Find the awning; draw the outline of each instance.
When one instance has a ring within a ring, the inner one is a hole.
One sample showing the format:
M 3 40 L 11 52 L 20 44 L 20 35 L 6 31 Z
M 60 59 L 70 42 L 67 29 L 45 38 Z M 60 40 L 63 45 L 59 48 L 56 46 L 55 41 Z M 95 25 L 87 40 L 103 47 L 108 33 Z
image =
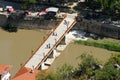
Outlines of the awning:
M 48 12 L 58 12 L 59 9 L 55 7 L 49 7 L 48 9 L 47 7 L 45 11 Z
M 6 6 L 6 9 L 13 8 L 12 6 Z
M 14 11 L 14 8 L 9 8 L 7 9 L 11 12 Z
M 44 11 L 42 11 L 38 14 L 41 15 L 45 15 L 47 13 Z

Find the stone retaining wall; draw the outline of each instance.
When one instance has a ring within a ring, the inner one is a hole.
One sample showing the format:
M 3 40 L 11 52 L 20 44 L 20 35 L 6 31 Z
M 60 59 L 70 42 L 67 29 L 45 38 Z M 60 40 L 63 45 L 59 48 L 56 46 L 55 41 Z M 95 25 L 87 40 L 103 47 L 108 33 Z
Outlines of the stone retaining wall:
M 79 19 L 75 25 L 77 27 L 72 27 L 75 29 L 80 29 L 89 33 L 93 33 L 101 36 L 104 36 L 113 38 L 120 39 L 120 27 L 114 26 L 114 25 L 99 23 L 101 22 L 93 22 L 89 20 L 81 18 L 80 21 Z
M 3 15 L 0 14 L 0 26 L 4 27 L 7 25 L 5 24 L 11 23 L 16 27 L 18 27 L 20 29 L 51 29 L 57 25 L 61 20 L 62 19 L 56 20 L 44 20 L 44 18 L 33 18 L 33 17 L 30 19 L 26 19 L 23 17 L 19 16 L 15 16 L 12 18 L 7 18 L 7 16 Z M 72 29 L 80 29 L 90 33 L 94 33 L 98 35 L 103 36 L 115 38 L 120 39 L 120 27 L 117 27 L 112 25 L 99 23 L 97 22 L 91 22 L 90 20 L 82 19 L 78 19 L 77 22 Z
M 10 16 L 8 17 L 2 14 L 0 14 L 0 26 L 4 28 L 4 26 L 5 28 L 7 24 L 10 23 L 15 27 L 17 27 L 19 29 L 51 29 L 58 24 L 61 20 L 62 19 L 56 20 L 46 20 L 39 18 L 29 17 L 29 19 L 27 18 L 26 20 L 25 17 L 19 16 L 18 15 Z
M 5 26 L 7 21 L 7 16 L 2 14 L 0 14 L 0 26 Z

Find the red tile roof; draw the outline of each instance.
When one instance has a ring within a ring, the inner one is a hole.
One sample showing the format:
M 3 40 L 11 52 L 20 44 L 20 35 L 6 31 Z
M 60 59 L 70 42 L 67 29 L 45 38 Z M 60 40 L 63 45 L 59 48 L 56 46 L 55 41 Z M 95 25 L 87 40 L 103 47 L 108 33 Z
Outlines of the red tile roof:
M 34 69 L 34 72 L 31 72 L 33 71 L 29 68 L 23 67 L 23 68 L 19 70 L 12 80 L 37 80 L 35 78 L 36 74 L 40 72 L 39 70 Z
M 0 74 L 3 74 L 5 70 L 6 71 L 10 71 L 12 67 L 13 66 L 2 64 L 0 64 Z

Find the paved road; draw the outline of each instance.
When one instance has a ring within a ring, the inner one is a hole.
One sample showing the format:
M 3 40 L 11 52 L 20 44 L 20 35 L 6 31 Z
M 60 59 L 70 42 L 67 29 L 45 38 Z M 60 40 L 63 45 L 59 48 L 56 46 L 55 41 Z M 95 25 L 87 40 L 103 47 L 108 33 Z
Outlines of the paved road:
M 49 56 L 48 55 L 55 47 L 55 45 L 57 45 L 65 34 L 67 30 L 68 32 L 71 26 L 72 24 L 72 26 L 75 24 L 73 24 L 75 20 L 75 15 L 67 15 L 66 17 L 59 25 L 55 30 L 51 30 L 52 33 L 51 34 L 44 43 L 36 52 L 25 65 L 25 67 L 32 68 L 33 68 L 34 65 L 34 68 L 38 68 L 38 66 L 43 60 L 44 62 L 45 56 Z

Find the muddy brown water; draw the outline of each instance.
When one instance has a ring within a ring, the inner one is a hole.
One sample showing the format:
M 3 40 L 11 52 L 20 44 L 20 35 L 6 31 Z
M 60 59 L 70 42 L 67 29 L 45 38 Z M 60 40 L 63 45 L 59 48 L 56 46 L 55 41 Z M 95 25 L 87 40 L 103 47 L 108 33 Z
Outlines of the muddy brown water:
M 11 71 L 12 75 L 13 75 L 18 71 L 21 66 L 20 65 L 25 63 L 32 54 L 32 50 L 33 51 L 38 48 L 38 46 L 42 43 L 43 39 L 43 36 L 46 36 L 46 32 L 48 31 L 42 30 L 19 30 L 19 31 L 15 33 L 11 33 L 4 31 L 0 29 L 0 64 L 5 64 L 12 65 L 13 67 Z
M 12 76 L 18 71 L 21 66 L 20 65 L 25 63 L 32 54 L 32 51 L 36 50 L 38 47 L 43 41 L 43 37 L 47 35 L 49 32 L 45 30 L 20 30 L 16 33 L 11 33 L 4 31 L 0 29 L 0 64 L 5 64 L 12 65 L 13 67 L 11 71 L 12 75 Z M 103 63 L 105 63 L 108 59 L 112 53 L 116 53 L 117 52 L 109 51 L 104 49 L 98 48 L 87 46 L 76 44 L 73 43 L 67 46 L 67 47 L 57 59 L 55 60 L 50 68 L 51 69 L 55 71 L 59 67 L 66 63 L 72 65 L 73 67 L 77 67 L 77 64 L 80 63 L 80 59 L 75 59 L 79 56 L 84 53 L 87 53 L 92 55 L 96 58 Z
M 94 47 L 82 45 L 73 43 L 72 43 L 70 44 L 66 47 L 66 48 L 61 54 L 57 59 L 56 57 L 56 59 L 53 63 L 50 68 L 51 69 L 54 71 L 55 71 L 64 64 L 68 64 L 73 66 L 73 68 L 77 68 L 78 67 L 78 63 L 82 62 L 81 61 L 80 58 L 78 58 L 80 55 L 85 53 L 88 54 L 93 55 L 93 57 L 97 59 L 101 64 L 103 64 L 110 58 L 111 54 L 118 54 L 118 52 L 111 51 L 107 51 L 109 50 Z

